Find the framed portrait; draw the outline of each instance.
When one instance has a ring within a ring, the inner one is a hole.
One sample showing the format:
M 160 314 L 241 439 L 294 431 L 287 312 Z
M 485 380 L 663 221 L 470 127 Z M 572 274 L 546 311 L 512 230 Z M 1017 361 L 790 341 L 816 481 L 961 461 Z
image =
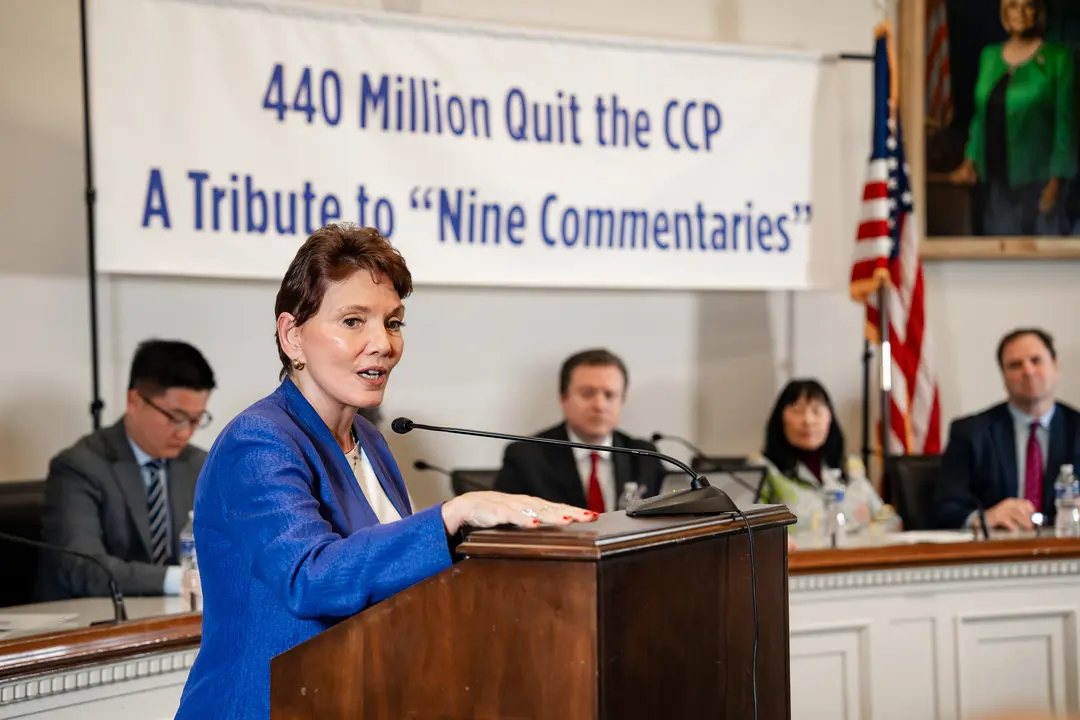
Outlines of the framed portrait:
M 1080 0 L 899 0 L 897 54 L 902 124 L 919 222 L 923 225 L 921 251 L 924 258 L 1080 258 L 1080 19 Z

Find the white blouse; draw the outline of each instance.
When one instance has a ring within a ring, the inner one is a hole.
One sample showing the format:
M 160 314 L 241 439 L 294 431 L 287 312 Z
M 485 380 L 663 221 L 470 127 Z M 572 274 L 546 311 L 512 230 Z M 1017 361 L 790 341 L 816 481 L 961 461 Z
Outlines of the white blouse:
M 354 448 L 346 456 L 352 468 L 357 482 L 366 499 L 374 511 L 380 523 L 385 524 L 400 520 L 401 516 L 393 505 L 378 479 L 366 454 L 358 443 L 354 443 Z

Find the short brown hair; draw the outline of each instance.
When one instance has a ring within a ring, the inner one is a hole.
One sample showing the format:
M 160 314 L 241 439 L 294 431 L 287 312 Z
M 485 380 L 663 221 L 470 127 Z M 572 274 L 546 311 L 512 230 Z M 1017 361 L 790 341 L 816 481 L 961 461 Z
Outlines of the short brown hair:
M 629 384 L 628 372 L 625 365 L 619 357 L 606 349 L 596 348 L 579 352 L 566 359 L 561 367 L 559 383 L 560 396 L 565 396 L 569 388 L 573 370 L 580 366 L 612 366 L 618 368 L 624 378 L 624 394 Z
M 1053 360 L 1057 360 L 1057 354 L 1052 335 L 1043 329 L 1034 327 L 1025 327 L 1013 330 L 1006 334 L 999 342 L 997 349 L 997 357 L 999 368 L 1004 369 L 1003 359 L 1004 353 L 1009 345 L 1016 340 L 1022 337 L 1030 335 L 1036 337 L 1044 344 Z
M 374 228 L 344 223 L 328 225 L 314 232 L 298 250 L 283 278 L 275 303 L 275 319 L 285 312 L 293 315 L 298 326 L 303 324 L 317 313 L 330 283 L 340 282 L 360 270 L 368 271 L 374 279 L 381 274 L 389 279 L 400 298 L 405 299 L 412 291 L 411 274 L 401 254 Z M 291 361 L 282 348 L 275 331 L 275 342 L 282 365 L 280 378 L 284 379 L 291 369 Z

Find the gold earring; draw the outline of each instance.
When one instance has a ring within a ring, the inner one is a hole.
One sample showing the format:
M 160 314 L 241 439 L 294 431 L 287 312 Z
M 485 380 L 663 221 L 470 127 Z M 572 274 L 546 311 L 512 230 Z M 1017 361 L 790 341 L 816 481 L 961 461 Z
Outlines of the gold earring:
M 298 359 L 294 359 L 292 363 L 293 368 L 298 371 L 303 370 L 305 366 L 304 362 Z

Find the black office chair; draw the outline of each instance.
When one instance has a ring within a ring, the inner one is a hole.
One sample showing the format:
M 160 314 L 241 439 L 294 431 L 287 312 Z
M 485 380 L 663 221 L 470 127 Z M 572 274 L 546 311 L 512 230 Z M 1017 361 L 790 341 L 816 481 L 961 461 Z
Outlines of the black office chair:
M 941 462 L 941 455 L 907 455 L 887 457 L 885 462 L 883 484 L 883 499 L 895 508 L 902 521 L 905 530 L 925 530 L 934 528 L 933 517 L 933 507 L 934 485 L 940 472 Z
M 19 537 L 34 540 L 41 540 L 41 517 L 44 505 L 45 483 L 42 479 L 32 481 L 0 482 L 0 531 Z M 3 559 L 5 581 L 0 587 L 0 607 L 33 603 L 37 600 L 35 595 L 38 570 L 38 551 L 34 548 L 0 540 L 0 555 Z
M 461 495 L 468 492 L 477 491 L 488 491 L 493 489 L 499 470 L 495 469 L 456 469 L 451 472 L 451 484 L 455 495 Z

